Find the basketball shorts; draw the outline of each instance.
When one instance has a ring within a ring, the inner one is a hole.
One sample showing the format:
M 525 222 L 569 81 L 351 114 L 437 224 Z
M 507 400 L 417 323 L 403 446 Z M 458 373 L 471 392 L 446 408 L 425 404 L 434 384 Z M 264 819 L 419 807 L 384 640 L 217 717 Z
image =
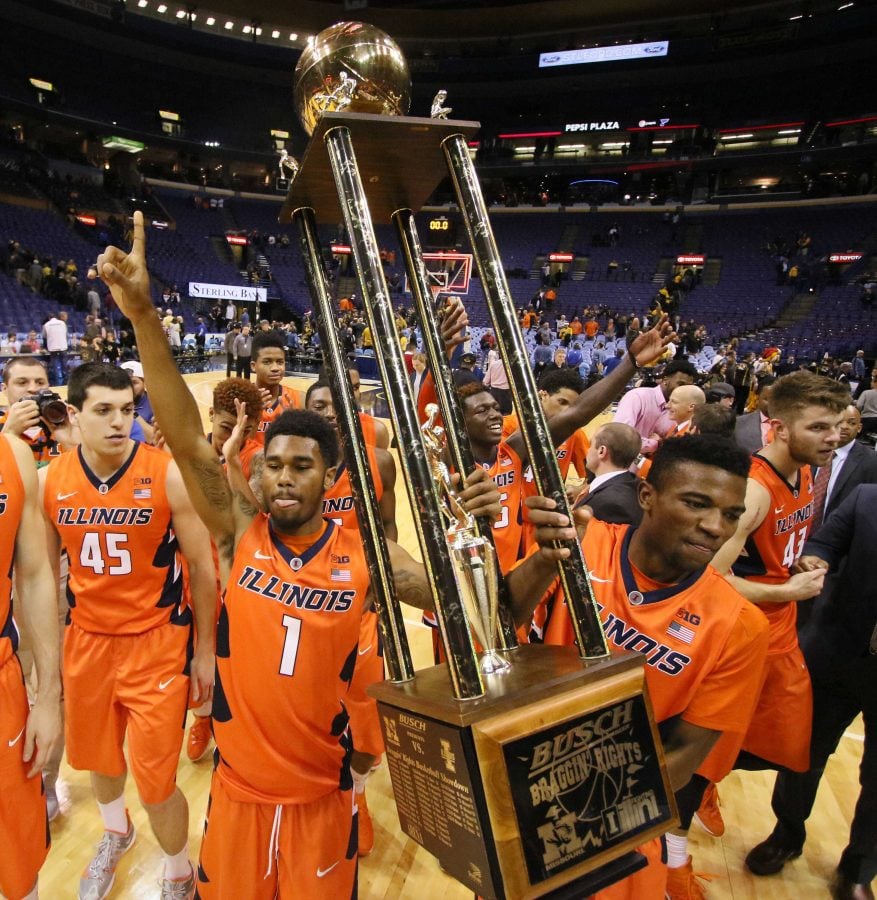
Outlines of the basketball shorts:
M 813 704 L 810 677 L 800 648 L 796 647 L 788 652 L 767 657 L 765 679 L 750 727 L 743 742 L 742 749 L 774 764 L 799 772 L 807 771 L 810 763 L 810 746 Z
M 647 865 L 630 876 L 593 895 L 593 900 L 664 900 L 667 882 L 667 868 L 664 858 L 661 838 L 656 838 L 636 848 L 637 852 L 646 857 Z
M 357 830 L 351 791 L 335 791 L 308 804 L 274 805 L 232 800 L 220 775 L 214 772 L 201 848 L 196 895 L 201 900 L 324 900 L 346 900 L 355 896 L 357 872 Z
M 22 760 L 26 722 L 29 708 L 26 691 L 19 662 L 15 656 L 0 668 L 0 787 L 0 894 L 11 900 L 19 900 L 31 890 L 48 852 L 50 843 L 46 810 L 46 802 L 41 775 L 27 778 L 28 767 Z
M 358 655 L 350 688 L 345 701 L 350 718 L 350 726 L 356 751 L 376 756 L 380 755 L 385 751 L 377 710 L 376 701 L 367 694 L 367 687 L 384 679 L 383 657 L 380 651 L 379 635 L 377 613 L 369 612 L 362 615 L 358 647 Z
M 106 635 L 87 632 L 72 624 L 67 627 L 64 648 L 63 675 L 66 705 L 66 737 L 68 760 L 73 768 L 115 777 L 126 773 L 126 762 L 123 747 L 127 733 L 129 762 L 142 802 L 155 805 L 164 801 L 174 792 L 189 695 L 188 660 L 190 644 L 190 627 L 167 624 L 138 635 Z

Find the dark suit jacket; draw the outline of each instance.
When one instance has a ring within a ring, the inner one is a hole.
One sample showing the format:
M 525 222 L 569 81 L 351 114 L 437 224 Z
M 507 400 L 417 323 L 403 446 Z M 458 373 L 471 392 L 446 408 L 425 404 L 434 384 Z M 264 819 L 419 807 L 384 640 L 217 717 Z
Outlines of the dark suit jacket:
M 642 511 L 637 499 L 638 477 L 626 471 L 599 485 L 595 490 L 589 492 L 579 505 L 589 507 L 596 518 L 608 523 L 638 525 L 642 517 Z
M 737 444 L 751 454 L 764 447 L 762 436 L 760 412 L 757 410 L 738 417 L 735 427 L 735 440 Z
M 869 643 L 877 620 L 877 568 L 873 560 L 877 539 L 877 484 L 858 485 L 805 544 L 803 555 L 815 555 L 829 562 L 831 569 L 822 595 L 817 599 L 810 619 L 800 633 L 800 642 L 814 679 L 829 677 L 840 665 L 868 654 Z
M 877 452 L 872 448 L 859 442 L 855 442 L 837 478 L 825 509 L 825 517 L 839 507 L 843 501 L 859 484 L 877 484 Z

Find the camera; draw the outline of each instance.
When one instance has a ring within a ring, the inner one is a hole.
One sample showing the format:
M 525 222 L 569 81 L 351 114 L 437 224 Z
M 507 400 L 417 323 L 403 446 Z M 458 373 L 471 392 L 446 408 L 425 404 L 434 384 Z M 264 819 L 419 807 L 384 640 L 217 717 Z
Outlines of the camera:
M 66 423 L 68 418 L 67 404 L 59 394 L 45 387 L 36 393 L 28 395 L 22 399 L 32 400 L 37 403 L 40 416 L 51 428 L 56 428 Z

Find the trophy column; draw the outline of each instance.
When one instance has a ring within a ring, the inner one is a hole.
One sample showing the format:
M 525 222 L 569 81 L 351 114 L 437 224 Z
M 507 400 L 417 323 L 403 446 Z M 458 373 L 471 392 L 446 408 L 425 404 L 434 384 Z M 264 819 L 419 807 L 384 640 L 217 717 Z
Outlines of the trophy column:
M 358 520 L 363 533 L 372 538 L 363 543 L 371 577 L 387 669 L 391 682 L 411 681 L 414 673 L 401 607 L 395 595 L 385 536 L 373 483 L 368 471 L 368 459 L 357 409 L 355 405 L 346 363 L 334 322 L 332 304 L 321 259 L 314 210 L 307 208 L 297 209 L 293 218 L 299 228 L 300 244 L 310 292 L 318 311 L 318 323 L 326 368 L 330 375 L 332 392 L 341 433 L 345 435 L 343 449 L 356 504 Z

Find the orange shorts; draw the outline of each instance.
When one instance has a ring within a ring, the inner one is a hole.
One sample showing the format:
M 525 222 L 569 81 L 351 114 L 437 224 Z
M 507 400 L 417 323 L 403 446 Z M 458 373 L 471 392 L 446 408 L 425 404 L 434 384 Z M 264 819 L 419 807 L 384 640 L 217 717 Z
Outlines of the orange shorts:
M 66 738 L 68 761 L 73 768 L 115 777 L 126 773 L 126 762 L 123 747 L 127 735 L 130 765 L 142 802 L 158 805 L 174 792 L 189 695 L 188 666 L 191 628 L 168 624 L 137 635 L 106 635 L 87 632 L 72 624 L 67 627 L 64 646 L 63 676 L 66 705 Z
M 376 701 L 367 694 L 367 687 L 384 679 L 384 667 L 379 635 L 377 613 L 369 612 L 362 615 L 358 646 L 358 655 L 349 691 L 345 701 L 350 718 L 350 724 L 355 751 L 377 756 L 381 755 L 385 750 L 377 711 Z
M 234 801 L 221 777 L 214 771 L 198 869 L 197 896 L 203 900 L 268 900 L 292 898 L 296 900 L 319 900 L 353 897 L 357 874 L 357 829 L 353 809 L 352 791 L 335 791 L 309 804 L 274 805 Z
M 19 900 L 30 892 L 48 852 L 50 843 L 42 777 L 27 778 L 28 767 L 22 760 L 25 730 L 29 707 L 20 665 L 17 658 L 13 658 L 0 668 L 0 800 L 0 894 L 11 900 Z
M 809 770 L 812 717 L 812 689 L 808 671 L 800 648 L 796 647 L 790 652 L 769 656 L 766 663 L 764 684 L 748 731 L 742 745 L 742 749 L 770 762 L 798 772 Z
M 667 882 L 667 867 L 663 859 L 662 839 L 656 838 L 636 848 L 636 851 L 647 858 L 647 865 L 628 877 L 593 895 L 591 900 L 664 900 Z

